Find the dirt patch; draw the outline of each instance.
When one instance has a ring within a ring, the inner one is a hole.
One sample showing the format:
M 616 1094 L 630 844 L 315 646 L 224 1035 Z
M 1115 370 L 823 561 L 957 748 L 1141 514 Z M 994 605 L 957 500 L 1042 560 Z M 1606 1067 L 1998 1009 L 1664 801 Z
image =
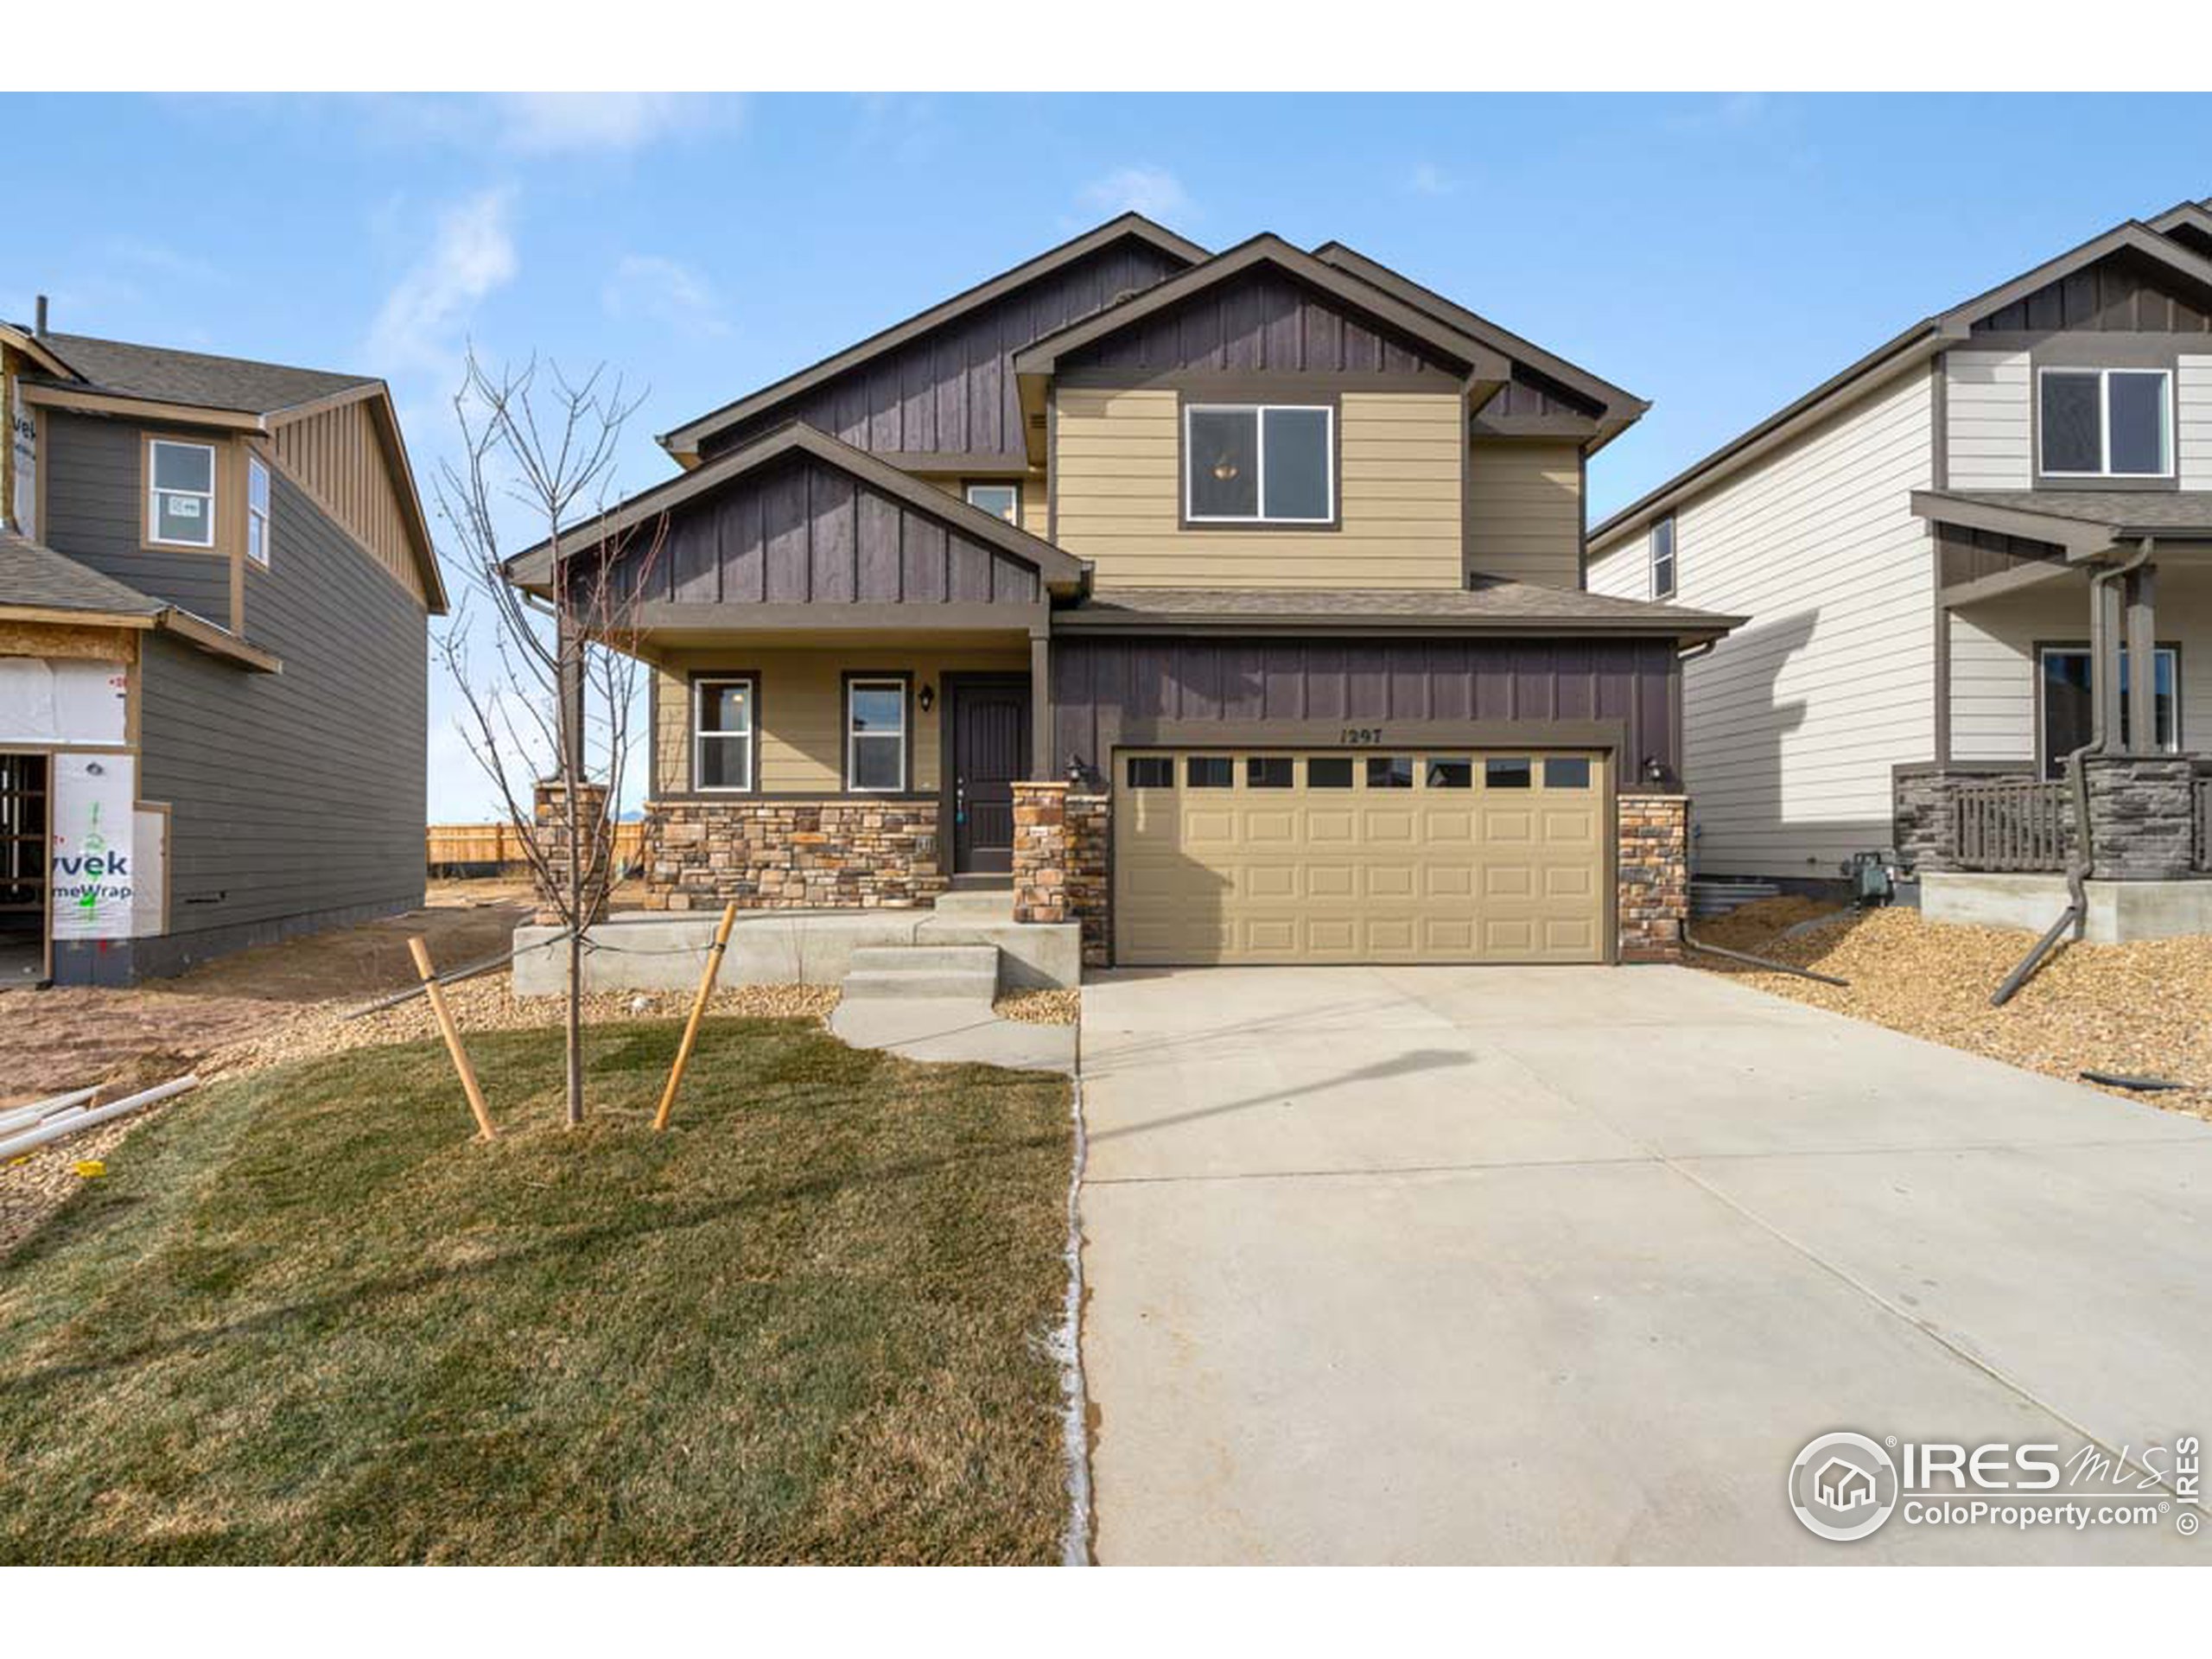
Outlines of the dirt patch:
M 2212 938 L 2198 938 L 2117 944 L 2068 944 L 2004 1008 L 1991 1008 L 1987 999 L 2034 942 L 2024 932 L 1927 923 L 1916 910 L 1901 907 L 1853 914 L 1785 938 L 1786 928 L 1834 912 L 1835 907 L 1795 897 L 1758 901 L 1718 920 L 1693 925 L 1699 939 L 1846 978 L 1848 987 L 1831 987 L 1692 952 L 1687 960 L 1696 968 L 1745 980 L 1764 990 L 2073 1082 L 2084 1069 L 2177 1079 L 2193 1085 L 2180 1092 L 2107 1091 L 2205 1118 L 2212 1114 Z

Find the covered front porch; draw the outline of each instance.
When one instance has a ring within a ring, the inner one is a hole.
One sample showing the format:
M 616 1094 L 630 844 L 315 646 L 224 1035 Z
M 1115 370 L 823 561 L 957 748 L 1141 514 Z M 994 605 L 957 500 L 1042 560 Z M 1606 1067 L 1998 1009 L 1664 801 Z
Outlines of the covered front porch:
M 2139 889 L 2103 899 L 2116 937 L 2203 930 L 2212 918 L 2202 887 L 2212 865 L 2207 804 L 2212 803 L 2212 499 L 2168 493 L 1918 493 L 1914 507 L 1936 526 L 1936 760 L 1897 768 L 1894 789 L 1899 859 L 1923 877 L 1924 896 L 1973 893 L 1978 904 L 2018 892 L 2046 924 L 2050 910 L 2066 901 L 2064 875 Z M 2145 904 L 2152 886 L 2177 886 L 2171 903 Z M 2005 880 L 1961 883 L 1962 874 Z

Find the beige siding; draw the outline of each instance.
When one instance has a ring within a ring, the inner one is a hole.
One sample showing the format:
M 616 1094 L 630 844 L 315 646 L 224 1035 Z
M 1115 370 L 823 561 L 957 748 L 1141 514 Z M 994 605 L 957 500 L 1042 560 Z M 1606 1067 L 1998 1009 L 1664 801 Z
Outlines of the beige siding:
M 895 645 L 879 649 L 744 648 L 684 653 L 664 658 L 653 673 L 654 721 L 658 736 L 656 792 L 680 792 L 690 788 L 690 677 L 695 671 L 747 671 L 757 676 L 758 785 L 765 792 L 835 792 L 843 789 L 842 677 L 846 671 L 912 672 L 917 691 L 924 683 L 938 686 L 937 706 L 927 714 L 911 705 L 913 787 L 933 793 L 939 784 L 939 722 L 944 711 L 942 677 L 947 671 L 1028 672 L 1027 645 L 950 650 Z
M 2030 760 L 2035 757 L 2037 719 L 2034 650 L 2038 643 L 2085 643 L 2090 628 L 2087 582 L 2076 577 L 1974 607 L 1952 617 L 1952 725 L 1954 757 L 1958 760 Z M 2158 642 L 2180 646 L 2181 743 L 2192 750 L 2212 747 L 2212 571 L 2171 565 L 2158 570 Z
M 1686 505 L 1677 512 L 1678 600 L 1684 604 L 1752 618 L 1745 628 L 1685 668 L 1686 781 L 1693 799 L 1696 868 L 1710 874 L 1827 877 L 1846 855 L 1890 842 L 1891 765 L 1933 756 L 1933 551 L 1924 525 L 1910 512 L 1909 492 L 1929 483 L 1932 439 L 1930 378 L 1918 368 L 1895 378 L 1761 462 Z M 1608 552 L 1598 574 L 1611 591 L 1643 592 L 1621 563 L 1645 558 L 1641 533 Z
M 1456 394 L 1346 392 L 1340 409 L 1341 527 L 1332 531 L 1185 530 L 1179 528 L 1178 397 L 1173 390 L 1060 390 L 1056 429 L 1058 543 L 1065 551 L 1096 563 L 1097 586 L 1459 588 L 1462 583 L 1463 405 Z
M 1945 354 L 1948 486 L 1957 490 L 2026 489 L 2032 486 L 2030 356 L 2025 353 L 1953 350 Z
M 1466 568 L 1473 573 L 1566 588 L 1581 586 L 1580 550 L 1583 526 L 1580 449 L 1576 444 L 1480 442 L 1470 450 Z
M 1616 597 L 1640 600 L 1650 598 L 1649 530 L 1640 530 L 1601 554 L 1593 550 L 1590 558 L 1586 578 L 1588 591 Z
M 2179 487 L 2190 490 L 2212 490 L 2212 356 L 2181 355 L 2177 361 L 2177 453 Z

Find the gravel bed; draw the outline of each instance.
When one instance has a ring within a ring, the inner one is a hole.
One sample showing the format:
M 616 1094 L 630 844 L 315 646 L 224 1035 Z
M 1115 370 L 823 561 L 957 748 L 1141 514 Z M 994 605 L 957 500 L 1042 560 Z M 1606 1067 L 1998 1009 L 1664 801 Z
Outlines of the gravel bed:
M 2026 932 L 1927 923 L 1916 909 L 1897 907 L 1857 914 L 1787 939 L 1781 930 L 1836 908 L 1795 897 L 1758 901 L 1719 920 L 1692 925 L 1699 939 L 1845 977 L 1848 988 L 1831 987 L 1692 952 L 1686 960 L 1698 969 L 1739 978 L 1769 992 L 2076 1083 L 2084 1069 L 2178 1080 L 2193 1085 L 2181 1091 L 2107 1090 L 2126 1098 L 2212 1119 L 2212 938 L 2197 938 L 2116 944 L 2069 944 L 2061 948 L 2004 1008 L 1991 1008 L 1987 999 L 2034 942 Z
M 1074 989 L 1033 989 L 1011 992 L 995 1000 L 995 1011 L 1003 1018 L 1021 1022 L 1045 1025 L 1073 1025 L 1077 1023 L 1080 1011 L 1080 992 Z

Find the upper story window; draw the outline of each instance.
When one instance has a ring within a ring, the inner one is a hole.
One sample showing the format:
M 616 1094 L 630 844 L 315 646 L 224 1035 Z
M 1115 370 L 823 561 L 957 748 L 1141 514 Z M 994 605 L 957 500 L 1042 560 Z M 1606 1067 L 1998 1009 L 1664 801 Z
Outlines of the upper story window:
M 965 499 L 969 505 L 1001 518 L 1009 524 L 1019 524 L 1020 487 L 1013 482 L 973 482 L 965 485 Z
M 2040 472 L 2045 478 L 2168 477 L 2172 470 L 2171 374 L 2165 370 L 2047 368 L 2038 372 Z
M 1329 406 L 1192 404 L 1185 408 L 1185 518 L 1192 523 L 1330 524 L 1335 520 L 1335 410 Z
M 718 677 L 695 680 L 693 787 L 701 791 L 745 791 L 754 788 L 754 683 L 749 677 Z
M 213 445 L 156 439 L 149 442 L 149 487 L 148 541 L 157 544 L 211 549 L 215 545 L 215 450 Z
M 1672 599 L 1676 590 L 1675 519 L 1670 515 L 1652 524 L 1649 541 L 1651 595 L 1654 600 Z
M 268 465 L 257 457 L 249 457 L 247 470 L 247 556 L 265 569 L 270 564 L 270 478 Z

